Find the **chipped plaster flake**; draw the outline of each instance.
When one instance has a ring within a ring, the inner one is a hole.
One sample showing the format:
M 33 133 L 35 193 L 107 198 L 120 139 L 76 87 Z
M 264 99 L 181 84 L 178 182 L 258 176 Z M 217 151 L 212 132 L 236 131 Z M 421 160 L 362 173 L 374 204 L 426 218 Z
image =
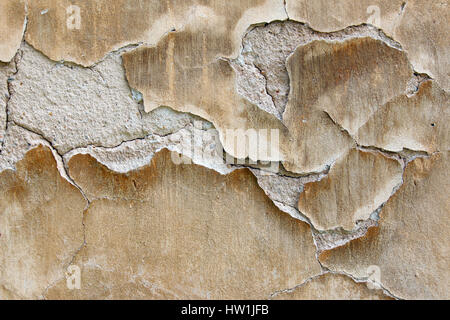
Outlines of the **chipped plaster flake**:
M 399 42 L 407 53 L 410 61 L 417 72 L 430 74 L 445 90 L 449 90 L 449 78 L 448 71 L 449 67 L 448 50 L 450 46 L 450 41 L 447 36 L 447 32 L 441 27 L 449 21 L 450 13 L 447 1 L 436 1 L 412 0 L 408 1 L 400 0 L 383 0 L 379 1 L 367 0 L 286 0 L 288 14 L 291 19 L 306 23 L 316 30 L 323 32 L 331 32 L 340 30 L 352 25 L 369 24 L 381 29 L 389 36 Z
M 239 0 L 224 1 L 220 0 L 205 1 L 195 0 L 175 1 L 177 0 L 161 1 L 121 0 L 116 1 L 104 0 L 94 1 L 42 0 L 29 3 L 29 21 L 26 36 L 26 41 L 55 61 L 66 60 L 89 67 L 104 57 L 107 53 L 130 44 L 142 42 L 151 45 L 156 44 L 164 35 L 173 30 L 182 30 L 189 29 L 200 32 L 206 32 L 208 47 L 208 62 L 219 56 L 230 57 L 237 56 L 242 37 L 249 25 L 264 22 L 287 19 L 282 0 L 252 0 L 243 2 Z M 79 7 L 79 14 L 67 10 L 71 4 Z M 41 14 L 42 10 L 47 10 L 46 14 Z M 76 24 L 70 19 L 78 19 Z M 210 45 L 214 42 L 218 45 Z
M 193 113 L 211 122 L 219 132 L 222 143 L 226 152 L 238 158 L 246 158 L 249 154 L 249 145 L 247 144 L 244 150 L 240 150 L 231 136 L 226 138 L 227 130 L 274 130 L 278 130 L 281 139 L 286 139 L 286 129 L 276 117 L 261 110 L 238 94 L 235 87 L 235 71 L 227 60 L 220 59 L 202 66 L 202 55 L 207 53 L 198 48 L 200 54 L 193 56 L 185 56 L 186 47 L 192 45 L 190 39 L 194 35 L 186 31 L 168 34 L 156 47 L 142 47 L 123 55 L 124 65 L 127 72 L 127 78 L 131 86 L 143 93 L 145 110 L 150 111 L 162 105 L 167 105 L 179 111 Z M 257 150 L 266 156 L 260 160 L 278 161 L 282 158 L 278 145 L 271 143 L 272 136 L 267 135 L 268 141 L 260 141 L 258 147 L 269 147 L 268 153 Z M 181 91 L 175 88 L 184 88 Z
M 52 62 L 25 43 L 22 48 L 23 56 L 19 64 L 19 70 L 11 84 L 14 94 L 9 102 L 10 120 L 44 136 L 62 154 L 67 152 L 74 148 L 90 145 L 116 146 L 125 141 L 143 137 L 151 133 L 164 135 L 184 126 L 190 121 L 189 116 L 185 114 L 180 114 L 166 108 L 159 109 L 150 114 L 141 115 L 139 111 L 140 106 L 133 98 L 125 78 L 120 56 L 116 55 L 111 55 L 94 67 L 89 69 Z
M 393 99 L 377 110 L 365 124 L 359 129 L 357 137 L 358 143 L 362 145 L 378 147 L 389 151 L 398 152 L 406 148 L 407 149 L 432 153 L 440 151 L 445 151 L 450 149 L 450 140 L 448 126 L 450 119 L 450 110 L 449 97 L 448 93 L 438 87 L 436 83 L 430 80 L 421 83 L 416 93 L 409 97 L 405 94 Z
M 51 284 L 60 279 L 64 279 L 64 271 L 74 255 L 83 243 L 84 239 L 82 221 L 84 208 L 87 203 L 78 190 L 59 175 L 56 162 L 50 150 L 45 147 L 39 147 L 28 152 L 24 159 L 18 162 L 16 171 L 6 170 L 0 173 L 0 228 L 2 253 L 0 257 L 0 297 L 5 298 L 19 298 L 34 299 L 40 298 L 43 291 Z
M 318 182 L 311 182 L 305 185 L 304 190 L 299 199 L 298 207 L 301 212 L 311 219 L 311 223 L 319 230 L 326 230 L 340 228 L 351 230 L 355 227 L 356 222 L 360 220 L 367 220 L 374 211 L 390 198 L 393 191 L 402 183 L 402 166 L 398 161 L 387 158 L 378 153 L 363 152 L 353 148 L 333 166 L 327 176 Z
M 407 2 L 402 18 L 401 23 L 395 31 L 394 36 L 402 45 L 408 54 L 409 59 L 417 72 L 426 73 L 436 80 L 443 89 L 450 90 L 450 79 L 448 70 L 450 69 L 450 60 L 448 56 L 448 52 L 450 48 L 450 41 L 446 28 L 442 28 L 450 19 L 450 10 L 448 1 L 434 1 L 412 0 Z
M 338 43 L 325 41 L 316 41 L 298 48 L 294 54 L 289 58 L 290 68 L 291 90 L 290 100 L 299 106 L 290 104 L 285 112 L 285 116 L 289 116 L 292 108 L 299 108 L 305 116 L 309 110 L 319 110 L 325 112 L 352 136 L 370 117 L 378 108 L 391 99 L 405 92 L 408 82 L 413 74 L 404 53 L 389 46 L 381 41 L 370 38 L 357 38 Z
M 23 33 L 25 29 L 26 19 L 25 21 L 26 9 L 25 0 L 2 0 L 0 3 L 0 22 L 2 26 L 2 30 L 0 32 L 0 62 L 8 62 L 12 60 L 18 50 L 23 37 Z
M 450 262 L 448 247 L 449 230 L 447 226 L 450 222 L 449 209 L 450 205 L 448 196 L 449 182 L 448 176 L 449 168 L 449 152 L 438 153 L 428 158 L 418 158 L 409 163 L 404 174 L 404 183 L 396 193 L 389 199 L 380 214 L 379 226 L 370 229 L 364 237 L 350 242 L 345 245 L 332 250 L 323 252 L 319 258 L 324 265 L 332 270 L 343 271 L 357 278 L 367 278 L 372 266 L 377 266 L 380 271 L 380 283 L 393 294 L 398 297 L 408 299 L 448 299 L 449 294 L 448 289 L 450 276 L 448 266 Z
M 363 221 L 357 221 L 355 227 L 350 231 L 344 230 L 343 228 L 339 228 L 331 230 L 322 231 L 314 230 L 313 234 L 318 254 L 326 250 L 330 250 L 344 245 L 352 240 L 360 238 L 364 236 L 370 228 L 378 226 L 377 221 L 378 219 L 375 217 L 380 209 L 379 207 L 373 214 L 372 212 L 371 218 Z
M 272 292 L 292 286 L 320 273 L 320 266 L 315 258 L 315 248 L 308 225 L 279 211 L 258 186 L 256 180 L 247 169 L 237 170 L 226 176 L 196 165 L 173 164 L 170 151 L 164 150 L 156 155 L 148 166 L 126 174 L 113 173 L 88 155 L 73 156 L 68 165 L 70 174 L 88 195 L 93 200 L 85 217 L 87 246 L 81 249 L 74 262 L 82 268 L 83 278 L 90 287 L 69 291 L 63 280 L 48 290 L 47 298 L 73 297 L 78 299 L 95 298 L 199 298 L 203 299 L 240 298 L 267 298 Z M 105 257 L 95 260 L 95 267 L 91 260 L 97 257 Z M 110 224 L 112 217 L 116 223 Z
M 0 62 L 0 151 L 5 137 L 5 132 L 7 125 L 6 126 L 7 118 L 7 104 L 9 99 L 8 82 L 10 76 L 13 72 L 14 68 L 13 66 L 13 62 L 8 64 Z

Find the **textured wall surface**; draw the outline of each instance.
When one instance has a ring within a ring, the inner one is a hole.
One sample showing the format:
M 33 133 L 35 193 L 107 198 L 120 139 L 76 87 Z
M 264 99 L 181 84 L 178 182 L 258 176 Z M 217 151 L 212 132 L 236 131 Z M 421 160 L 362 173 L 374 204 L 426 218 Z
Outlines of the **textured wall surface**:
M 450 9 L 448 0 L 182 0 L 0 0 L 0 236 L 0 299 L 450 299 L 450 171 L 449 38 Z

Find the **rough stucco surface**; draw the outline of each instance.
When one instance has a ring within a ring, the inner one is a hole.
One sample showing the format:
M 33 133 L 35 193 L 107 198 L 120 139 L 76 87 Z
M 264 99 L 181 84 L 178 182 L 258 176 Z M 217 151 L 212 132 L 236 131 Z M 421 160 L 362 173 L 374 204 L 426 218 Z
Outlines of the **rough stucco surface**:
M 220 1 L 216 0 L 163 1 L 145 0 L 84 1 L 80 0 L 6 0 L 0 2 L 0 162 L 0 299 L 449 299 L 449 166 L 449 46 L 446 27 L 450 18 L 448 1 L 285 0 Z M 80 270 L 80 288 L 69 287 L 73 266 Z

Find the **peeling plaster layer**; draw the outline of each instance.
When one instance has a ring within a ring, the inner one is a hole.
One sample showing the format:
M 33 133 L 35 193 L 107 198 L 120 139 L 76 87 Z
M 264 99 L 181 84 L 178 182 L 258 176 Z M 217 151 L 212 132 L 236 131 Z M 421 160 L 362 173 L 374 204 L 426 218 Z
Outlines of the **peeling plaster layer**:
M 332 250 L 323 252 L 319 257 L 321 262 L 327 267 L 335 271 L 342 271 L 357 278 L 367 278 L 374 265 L 380 270 L 378 282 L 398 297 L 408 299 L 448 299 L 449 294 L 448 290 L 450 276 L 448 267 L 450 260 L 448 245 L 450 216 L 450 204 L 448 196 L 449 184 L 448 174 L 449 170 L 449 152 L 435 154 L 429 158 L 422 158 L 414 160 L 408 164 L 404 177 L 404 183 L 397 192 L 389 200 L 380 213 L 379 227 L 370 229 L 366 235 L 343 246 Z
M 292 85 L 290 100 L 297 104 L 286 108 L 285 116 L 289 115 L 289 107 L 296 107 L 301 109 L 305 115 L 308 109 L 319 110 L 327 113 L 331 119 L 353 136 L 378 108 L 393 98 L 404 93 L 408 83 L 413 73 L 403 52 L 390 47 L 381 41 L 375 41 L 370 38 L 348 40 L 342 43 L 330 43 L 323 41 L 318 41 L 298 48 L 295 53 L 289 60 L 296 64 L 290 67 L 291 80 L 299 83 Z
M 81 267 L 85 286 L 79 290 L 67 290 L 64 280 L 57 283 L 47 291 L 47 298 L 105 299 L 136 298 L 199 298 L 203 299 L 240 298 L 268 298 L 271 293 L 286 287 L 292 286 L 320 273 L 320 266 L 315 258 L 315 249 L 309 227 L 305 224 L 282 213 L 274 206 L 259 187 L 255 179 L 247 169 L 237 170 L 225 176 L 196 165 L 176 165 L 172 162 L 170 152 L 163 150 L 154 157 L 150 165 L 126 175 L 113 173 L 86 154 L 74 156 L 68 163 L 70 174 L 86 193 L 93 200 L 85 216 L 86 234 L 86 243 L 73 262 Z
M 289 130 L 289 134 L 292 140 L 289 150 L 297 151 L 286 151 L 285 167 L 290 171 L 317 171 L 323 168 L 325 164 L 331 164 L 346 153 L 355 144 L 350 134 L 363 123 L 383 102 L 404 92 L 408 81 L 412 73 L 402 52 L 388 46 L 383 42 L 369 38 L 358 38 L 340 42 L 315 41 L 300 47 L 288 59 L 287 67 L 291 81 L 289 101 L 283 116 L 283 120 Z
M 166 148 L 176 153 L 180 153 L 184 156 L 180 157 L 174 154 L 174 161 L 181 163 L 195 163 L 214 170 L 220 173 L 225 174 L 232 172 L 237 167 L 226 163 L 224 158 L 223 149 L 216 131 L 212 128 L 211 124 L 199 118 L 192 117 L 193 123 L 189 122 L 185 127 L 166 135 L 159 135 L 151 134 L 145 137 L 122 142 L 120 145 L 112 147 L 91 146 L 76 148 L 64 154 L 61 159 L 65 164 L 74 156 L 80 154 L 88 154 L 113 171 L 119 173 L 126 173 L 140 168 L 147 165 L 159 150 Z M 281 210 L 291 214 L 296 211 L 298 196 L 304 183 L 323 177 L 323 174 L 297 178 L 285 177 L 259 169 L 252 169 L 252 173 L 258 178 L 258 182 L 268 195 Z M 15 170 L 17 162 L 21 160 L 28 151 L 40 145 L 44 145 L 53 148 L 49 141 L 39 134 L 14 124 L 10 123 L 6 137 L 3 150 L 0 156 L 0 172 L 8 169 Z M 60 171 L 62 176 L 66 175 L 62 167 Z M 297 212 L 294 217 L 302 219 Z M 278 201 L 286 202 L 288 206 L 283 205 Z M 161 109 L 170 112 L 170 109 Z M 280 186 L 279 181 L 284 181 Z
M 364 125 L 359 129 L 357 137 L 359 144 L 369 146 L 374 146 L 388 151 L 398 152 L 405 148 L 412 150 L 424 151 L 429 153 L 433 153 L 439 151 L 446 151 L 450 149 L 450 139 L 448 125 L 450 121 L 450 102 L 449 95 L 443 90 L 438 87 L 435 82 L 429 80 L 421 83 L 416 93 L 412 96 L 402 95 L 390 101 L 376 111 Z
M 441 27 L 447 25 L 450 18 L 450 12 L 447 1 L 401 0 L 382 0 L 378 1 L 366 0 L 348 0 L 344 1 L 338 0 L 286 0 L 288 14 L 291 19 L 306 23 L 316 30 L 323 32 L 333 32 L 354 25 L 366 23 L 381 29 L 389 36 L 399 42 L 406 51 L 415 70 L 421 73 L 426 73 L 436 79 L 440 86 L 449 91 L 449 66 L 448 51 L 450 47 L 450 41 L 447 35 L 447 31 Z
M 70 264 L 74 255 L 83 243 L 84 239 L 82 220 L 84 207 L 88 204 L 78 190 L 59 175 L 56 162 L 50 150 L 44 147 L 39 147 L 28 152 L 24 159 L 17 163 L 17 171 L 8 170 L 0 172 L 0 192 L 2 196 L 0 200 L 0 245 L 2 249 L 0 257 L 0 297 L 12 299 L 35 299 L 40 298 L 43 291 L 52 283 L 64 277 L 65 268 Z
M 408 54 L 409 59 L 417 72 L 424 73 L 429 75 L 436 80 L 440 87 L 448 91 L 450 90 L 450 60 L 448 54 L 450 47 L 450 40 L 448 36 L 448 28 L 445 27 L 450 20 L 450 10 L 448 1 L 434 1 L 412 0 L 407 2 L 401 22 L 399 26 L 395 31 L 393 37 L 399 41 Z
M 235 72 L 227 60 L 220 59 L 208 64 L 202 63 L 201 57 L 206 57 L 208 53 L 205 48 L 191 48 L 198 50 L 199 54 L 194 56 L 185 56 L 185 48 L 191 45 L 190 38 L 196 35 L 185 31 L 168 34 L 156 47 L 142 47 L 123 55 L 127 78 L 131 86 L 142 92 L 144 99 L 145 111 L 149 112 L 162 105 L 167 105 L 179 111 L 193 113 L 211 122 L 219 132 L 222 144 L 227 152 L 237 158 L 245 158 L 250 155 L 248 145 L 241 149 L 235 145 L 234 136 L 226 137 L 227 130 L 233 130 L 233 134 L 238 130 L 278 130 L 280 136 L 286 135 L 286 129 L 276 117 L 261 110 L 239 95 L 235 89 Z M 266 155 L 264 159 L 252 156 L 252 160 L 268 160 L 279 161 L 280 157 L 278 145 L 263 142 L 260 146 L 267 147 L 267 152 L 258 151 Z M 184 88 L 180 92 L 177 88 Z M 270 134 L 267 139 L 271 139 Z
M 241 96 L 236 88 L 236 74 L 229 61 L 221 59 L 208 64 L 201 63 L 201 59 L 196 56 L 198 64 L 186 58 L 184 49 L 192 44 L 188 40 L 195 35 L 185 31 L 168 34 L 156 47 L 142 47 L 124 54 L 124 64 L 130 85 L 142 92 L 146 112 L 150 111 L 162 105 L 167 105 L 179 111 L 194 113 L 212 122 L 219 131 L 222 144 L 228 153 L 238 158 L 250 156 L 253 160 L 284 160 L 285 167 L 290 171 L 299 173 L 320 172 L 354 146 L 354 142 L 342 128 L 351 133 L 358 129 L 378 107 L 397 95 L 403 94 L 413 74 L 403 53 L 381 41 L 370 38 L 360 38 L 339 42 L 315 41 L 298 48 L 288 61 L 291 95 L 281 121 L 273 114 L 266 112 Z M 274 146 L 268 138 L 257 146 L 267 146 L 268 152 L 261 152 L 256 159 L 249 152 L 249 147 L 237 151 L 234 139 L 228 139 L 226 132 L 230 130 L 267 129 L 279 130 L 280 147 Z M 199 57 L 208 55 L 203 46 L 193 50 L 200 51 Z M 311 58 L 323 62 L 311 65 Z M 343 90 L 350 86 L 352 90 Z M 181 92 L 175 88 L 184 88 Z M 302 152 L 291 152 L 298 149 Z M 323 89 L 327 93 L 322 96 Z M 373 72 L 374 66 L 378 72 Z
M 390 46 L 398 49 L 402 46 L 389 38 L 381 31 L 369 25 L 351 26 L 339 31 L 328 33 L 317 32 L 306 25 L 298 22 L 289 20 L 272 23 L 252 28 L 244 37 L 242 50 L 238 58 L 231 62 L 237 73 L 237 88 L 238 92 L 260 108 L 281 118 L 287 104 L 290 87 L 290 81 L 286 66 L 286 62 L 289 56 L 294 53 L 296 48 L 316 40 L 343 41 L 355 38 L 370 37 L 384 42 Z
M 306 185 L 303 192 L 300 196 L 298 208 L 303 213 L 310 218 L 313 225 L 320 230 L 334 229 L 339 227 L 348 230 L 352 230 L 358 220 L 367 220 L 374 211 L 389 199 L 394 190 L 402 183 L 402 166 L 398 161 L 389 159 L 378 153 L 364 152 L 352 149 L 333 166 L 327 176 L 319 182 L 311 182 Z
M 448 198 L 449 102 L 448 95 L 449 41 L 444 27 L 450 19 L 446 1 L 372 1 L 192 0 L 183 1 L 125 0 L 110 1 L 54 0 L 29 1 L 29 17 L 25 17 L 24 0 L 1 2 L 0 21 L 8 23 L 0 34 L 0 190 L 0 260 L 0 299 L 43 298 L 69 299 L 192 298 L 374 299 L 390 297 L 412 299 L 446 298 L 449 285 L 448 215 L 450 208 Z M 68 291 L 63 277 L 69 263 L 82 267 L 83 291 Z M 269 136 L 259 138 L 258 153 L 252 153 L 254 144 L 237 145 L 246 129 L 269 130 Z M 259 160 L 269 160 L 281 170 L 275 172 Z M 278 130 L 279 144 L 273 144 L 270 129 Z M 3 63 L 2 54 L 11 56 Z
M 29 151 L 41 145 L 48 147 L 51 147 L 48 143 L 37 134 L 33 133 L 14 124 L 10 123 L 4 139 L 3 147 L 0 154 L 0 172 L 7 170 L 16 170 L 16 164 L 25 157 L 25 154 Z
M 328 273 L 312 278 L 303 284 L 275 295 L 274 299 L 279 300 L 392 300 L 392 298 L 388 297 L 379 289 L 369 289 L 366 283 L 358 283 L 349 277 L 344 275 Z
M 2 30 L 0 32 L 0 62 L 10 62 L 15 55 L 19 47 L 22 40 L 25 28 L 26 4 L 26 0 L 2 0 L 0 3 L 0 22 L 2 26 Z
M 26 36 L 27 41 L 55 61 L 65 60 L 88 66 L 95 64 L 103 58 L 107 53 L 131 44 L 142 43 L 154 45 L 166 34 L 174 30 L 195 30 L 207 35 L 207 43 L 221 42 L 221 47 L 211 46 L 209 62 L 218 57 L 236 57 L 240 46 L 240 40 L 249 25 L 278 20 L 285 20 L 288 12 L 290 19 L 306 23 L 316 30 L 323 32 L 334 32 L 353 26 L 367 23 L 381 29 L 389 36 L 402 44 L 415 68 L 418 72 L 431 74 L 446 91 L 449 87 L 448 60 L 445 55 L 450 46 L 446 32 L 442 33 L 440 26 L 445 25 L 449 18 L 448 3 L 435 1 L 431 5 L 422 0 L 402 1 L 383 0 L 375 2 L 368 0 L 328 1 L 318 0 L 286 0 L 286 10 L 282 0 L 267 1 L 255 0 L 243 3 L 238 0 L 224 2 L 219 0 L 208 1 L 192 0 L 182 2 L 164 1 L 121 0 L 112 2 L 104 0 L 94 2 L 59 0 L 30 1 L 29 8 L 29 21 Z M 16 28 L 21 36 L 17 38 L 15 48 L 9 55 L 11 59 L 20 41 L 24 26 L 22 12 L 21 23 Z
M 358 25 L 366 23 L 371 23 L 391 35 L 401 20 L 401 8 L 404 1 L 400 0 L 382 0 L 378 1 L 364 0 L 348 0 L 344 1 L 340 0 L 286 0 L 286 8 L 290 19 L 308 23 L 314 29 L 323 32 L 331 32 L 342 29 L 352 25 Z
M 130 44 L 141 43 L 153 45 L 168 32 L 175 30 L 194 30 L 205 35 L 204 41 L 209 44 L 208 62 L 220 56 L 237 56 L 241 39 L 248 26 L 252 24 L 287 19 L 282 0 L 252 0 L 248 1 L 234 0 L 225 1 L 217 0 L 206 1 L 202 0 L 165 1 L 121 0 L 114 1 L 106 0 L 89 1 L 75 0 L 43 0 L 39 1 L 31 1 L 29 5 L 29 22 L 26 35 L 26 41 L 55 61 L 65 60 L 86 66 L 90 66 L 102 59 L 107 53 Z M 204 40 L 192 38 L 193 42 Z

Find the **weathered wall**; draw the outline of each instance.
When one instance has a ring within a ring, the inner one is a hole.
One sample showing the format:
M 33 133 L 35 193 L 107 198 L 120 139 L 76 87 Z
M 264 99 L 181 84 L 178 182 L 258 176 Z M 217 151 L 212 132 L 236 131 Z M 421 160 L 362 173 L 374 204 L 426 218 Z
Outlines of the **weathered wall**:
M 1 0 L 0 9 L 0 130 L 0 299 L 228 299 L 449 299 L 450 230 L 449 171 L 449 40 L 446 28 L 450 21 L 448 1 L 274 0 L 164 0 Z

